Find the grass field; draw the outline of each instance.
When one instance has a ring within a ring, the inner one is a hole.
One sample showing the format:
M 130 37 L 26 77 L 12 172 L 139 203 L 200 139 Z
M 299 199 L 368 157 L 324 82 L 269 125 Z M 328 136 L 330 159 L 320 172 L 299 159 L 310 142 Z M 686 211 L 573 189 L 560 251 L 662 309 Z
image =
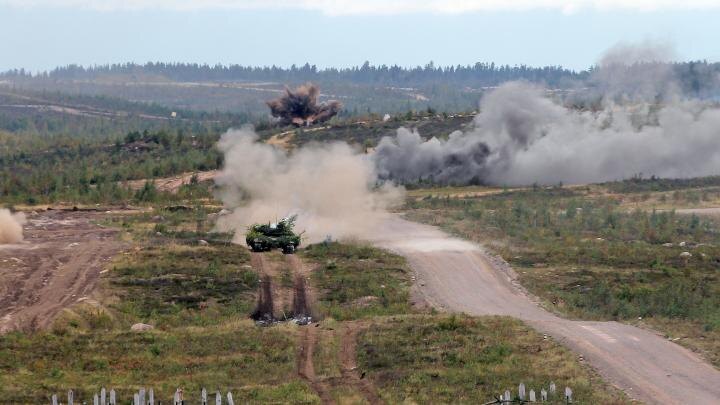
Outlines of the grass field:
M 322 311 L 325 315 L 337 320 L 350 320 L 376 316 L 411 313 L 412 309 L 409 302 L 410 272 L 403 258 L 382 250 L 365 245 L 331 243 L 313 245 L 302 251 L 303 257 L 318 264 L 313 276 L 313 283 L 320 292 L 319 299 Z
M 550 309 L 574 318 L 593 319 L 615 319 L 656 328 L 678 342 L 701 352 L 715 364 L 720 365 L 720 275 L 720 233 L 717 220 L 711 217 L 678 214 L 671 210 L 653 210 L 650 201 L 660 201 L 667 192 L 679 196 L 671 207 L 692 207 L 696 201 L 687 195 L 705 195 L 708 201 L 718 197 L 715 190 L 683 189 L 681 184 L 669 190 L 654 191 L 625 189 L 617 185 L 564 188 L 539 188 L 515 191 L 474 198 L 427 198 L 420 200 L 410 200 L 407 207 L 410 218 L 442 227 L 462 237 L 480 242 L 503 257 L 516 269 L 521 281 L 530 291 L 544 300 Z M 643 210 L 628 206 L 634 200 L 647 202 Z
M 516 320 L 505 317 L 431 316 L 424 315 L 386 318 L 370 327 L 359 338 L 359 354 L 362 366 L 378 383 L 383 398 L 389 403 L 483 403 L 507 390 L 517 393 L 517 387 L 521 382 L 538 393 L 553 382 L 561 389 L 570 385 L 579 403 L 606 404 L 625 403 L 625 399 L 615 391 L 609 388 L 587 367 L 578 363 L 574 355 L 551 340 L 546 338 Z M 565 403 L 560 397 L 551 398 L 551 403 Z
M 237 403 L 320 403 L 315 387 L 298 373 L 301 337 L 311 328 L 318 334 L 312 358 L 317 381 L 328 386 L 330 396 L 340 403 L 365 403 L 365 398 L 357 385 L 348 384 L 342 351 L 347 343 L 344 334 L 348 327 L 358 327 L 357 368 L 389 403 L 402 402 L 472 403 L 489 399 L 502 390 L 515 388 L 519 382 L 538 387 L 551 381 L 572 386 L 578 399 L 608 403 L 624 400 L 616 390 L 608 389 L 591 371 L 560 346 L 511 319 L 455 317 L 424 312 L 410 305 L 411 274 L 403 258 L 366 245 L 333 243 L 308 246 L 298 256 L 313 269 L 308 280 L 317 293 L 321 327 L 300 327 L 289 322 L 262 329 L 248 318 L 256 303 L 259 279 L 246 248 L 228 243 L 231 235 L 210 233 L 211 225 L 202 220 L 211 210 L 198 205 L 187 209 L 168 210 L 157 207 L 152 211 L 116 216 L 103 224 L 119 228 L 131 248 L 112 262 L 102 276 L 100 289 L 96 295 L 64 312 L 49 331 L 30 333 L 11 333 L 0 337 L 0 403 L 35 403 L 48 401 L 49 395 L 74 389 L 77 399 L 86 401 L 102 386 L 113 387 L 123 399 L 142 386 L 153 386 L 157 398 L 169 399 L 177 387 L 183 387 L 189 397 L 205 386 L 210 392 L 231 390 Z M 141 333 L 129 331 L 136 321 L 153 325 L 155 329 Z

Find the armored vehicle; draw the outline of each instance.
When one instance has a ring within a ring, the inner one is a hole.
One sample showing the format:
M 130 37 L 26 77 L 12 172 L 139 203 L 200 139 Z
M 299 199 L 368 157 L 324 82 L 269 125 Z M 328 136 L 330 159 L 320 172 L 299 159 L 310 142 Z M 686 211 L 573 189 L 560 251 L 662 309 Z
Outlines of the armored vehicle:
M 284 218 L 276 223 L 260 224 L 255 224 L 249 227 L 246 236 L 246 243 L 252 250 L 257 252 L 268 251 L 272 249 L 279 248 L 286 254 L 290 254 L 294 253 L 300 243 L 301 239 L 300 235 L 294 233 L 293 229 L 297 215 L 292 216 Z

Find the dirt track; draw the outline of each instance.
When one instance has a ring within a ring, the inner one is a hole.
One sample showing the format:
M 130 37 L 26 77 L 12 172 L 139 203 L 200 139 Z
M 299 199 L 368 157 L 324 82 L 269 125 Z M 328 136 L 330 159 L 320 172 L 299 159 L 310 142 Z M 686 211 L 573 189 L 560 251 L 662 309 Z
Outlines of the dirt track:
M 63 309 L 85 298 L 93 291 L 101 271 L 109 259 L 123 249 L 123 244 L 117 238 L 117 231 L 95 225 L 91 222 L 101 218 L 104 214 L 97 212 L 44 211 L 38 214 L 30 215 L 25 230 L 25 242 L 12 245 L 0 245 L 0 334 L 12 330 L 31 330 L 47 328 Z
M 513 271 L 502 262 L 487 255 L 478 247 L 468 242 L 453 238 L 434 227 L 410 222 L 397 217 L 390 217 L 376 233 L 379 237 L 373 243 L 388 248 L 406 257 L 417 274 L 419 293 L 431 304 L 442 309 L 477 315 L 505 315 L 522 319 L 538 330 L 548 334 L 581 355 L 608 380 L 626 392 L 630 397 L 647 403 L 670 404 L 696 403 L 701 404 L 720 404 L 720 371 L 707 364 L 692 352 L 649 331 L 616 322 L 573 321 L 560 318 L 537 306 L 517 283 Z
M 367 327 L 367 325 L 355 322 L 346 322 L 346 326 L 343 332 L 340 357 L 341 361 L 341 373 L 343 381 L 361 393 L 367 402 L 372 405 L 380 404 L 384 404 L 376 388 L 370 379 L 366 379 L 358 372 L 357 359 L 357 344 L 358 334 L 362 329 Z
M 685 214 L 689 215 L 694 214 L 699 215 L 716 216 L 720 216 L 720 207 L 711 207 L 707 208 L 695 208 L 675 209 L 675 212 L 679 214 Z

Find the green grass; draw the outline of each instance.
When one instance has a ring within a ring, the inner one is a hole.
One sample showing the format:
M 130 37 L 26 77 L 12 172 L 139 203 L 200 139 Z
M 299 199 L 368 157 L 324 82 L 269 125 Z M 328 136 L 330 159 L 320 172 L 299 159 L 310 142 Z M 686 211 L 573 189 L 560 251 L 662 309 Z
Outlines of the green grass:
M 297 374 L 298 327 L 290 323 L 267 328 L 257 327 L 248 317 L 255 305 L 258 278 L 250 266 L 250 253 L 243 247 L 227 243 L 230 235 L 208 233 L 210 225 L 197 220 L 209 211 L 199 207 L 178 211 L 159 210 L 111 219 L 104 224 L 122 228 L 124 237 L 135 246 L 115 259 L 101 279 L 100 302 L 88 302 L 72 307 L 57 320 L 50 331 L 34 334 L 13 333 L 0 338 L 0 403 L 27 403 L 48 402 L 48 395 L 73 389 L 83 401 L 102 386 L 114 388 L 123 399 L 142 386 L 154 388 L 158 397 L 167 400 L 178 386 L 196 397 L 200 388 L 232 390 L 236 403 L 319 403 L 319 398 Z M 529 385 L 553 382 L 570 385 L 583 398 L 602 399 L 603 384 L 555 344 L 543 340 L 518 321 L 496 318 L 477 318 L 418 315 L 409 303 L 410 273 L 404 258 L 367 245 L 333 243 L 312 245 L 298 253 L 315 268 L 310 278 L 323 319 L 313 360 L 317 375 L 330 381 L 330 392 L 340 403 L 361 402 L 363 394 L 351 386 L 337 382 L 340 375 L 340 343 L 345 321 L 359 319 L 371 328 L 361 335 L 358 356 L 362 371 L 366 369 L 390 404 L 405 399 L 422 402 L 466 402 L 491 399 L 488 395 L 522 381 Z M 129 332 L 130 325 L 137 322 L 153 324 L 156 329 L 142 333 Z M 290 286 L 289 274 L 283 266 L 279 271 L 277 285 Z M 527 363 L 538 364 L 542 357 L 546 368 L 528 370 Z
M 693 345 L 701 336 L 720 332 L 720 227 L 712 218 L 676 214 L 672 211 L 645 211 L 624 209 L 618 196 L 611 198 L 594 188 L 524 190 L 477 198 L 428 198 L 419 201 L 411 200 L 408 204 L 409 218 L 440 226 L 462 237 L 480 242 L 501 255 L 516 268 L 521 282 L 533 293 L 543 298 L 551 309 L 576 318 L 635 321 L 640 317 L 669 335 L 690 332 L 687 345 L 702 352 L 719 366 L 720 350 L 712 345 Z M 689 259 L 680 255 L 687 251 L 693 255 Z
M 319 293 L 318 300 L 323 314 L 338 320 L 350 320 L 374 316 L 408 313 L 412 312 L 409 302 L 410 281 L 408 268 L 403 258 L 385 251 L 367 245 L 330 243 L 312 245 L 302 251 L 303 257 L 318 264 L 311 281 Z
M 250 312 L 255 302 L 254 295 L 259 283 L 258 275 L 249 267 L 249 255 L 246 250 L 235 245 L 221 246 L 185 246 L 173 244 L 147 248 L 132 252 L 115 265 L 108 278 L 113 291 L 121 298 L 112 308 L 132 319 L 154 324 L 162 328 L 186 325 L 207 325 L 220 322 L 231 317 L 242 317 Z
M 208 234 L 196 228 L 194 211 L 161 213 L 124 216 L 108 223 L 123 227 L 134 241 L 145 246 L 133 248 L 116 258 L 101 280 L 103 298 L 100 302 L 77 305 L 57 319 L 50 331 L 36 334 L 13 333 L 0 338 L 0 403 L 29 403 L 46 402 L 50 393 L 61 393 L 73 388 L 86 402 L 101 385 L 114 388 L 125 399 L 141 386 L 153 387 L 158 395 L 168 400 L 177 387 L 183 387 L 186 392 L 199 392 L 200 388 L 232 390 L 237 402 L 316 403 L 320 400 L 295 373 L 296 342 L 294 325 L 260 329 L 248 318 L 255 304 L 258 276 L 250 267 L 250 256 L 246 248 L 224 242 L 224 235 Z M 142 333 L 129 332 L 130 325 L 139 322 L 155 325 L 154 331 Z M 161 235 L 156 234 L 157 223 L 165 227 Z M 208 246 L 197 244 L 199 238 L 209 240 Z
M 294 333 L 287 328 L 255 328 L 249 320 L 211 328 L 176 328 L 169 332 L 158 330 L 146 333 L 125 332 L 120 330 L 81 332 L 64 334 L 46 333 L 27 335 L 15 333 L 0 338 L 0 403 L 38 403 L 47 401 L 50 392 L 63 393 L 72 388 L 78 397 L 87 402 L 100 387 L 115 388 L 122 399 L 131 398 L 132 392 L 142 386 L 153 387 L 158 397 L 167 402 L 177 387 L 183 387 L 186 393 L 196 392 L 193 397 L 199 398 L 200 388 L 205 387 L 212 392 L 217 389 L 232 390 L 236 401 L 281 402 L 318 402 L 316 398 L 305 384 L 296 377 L 294 368 L 295 350 Z
M 527 327 L 519 321 L 503 317 L 474 318 L 465 316 L 414 316 L 410 317 L 393 317 L 372 326 L 360 335 L 359 346 L 360 369 L 365 370 L 379 388 L 382 397 L 389 403 L 460 403 L 475 404 L 487 402 L 507 389 L 517 394 L 517 387 L 521 382 L 538 393 L 553 381 L 561 391 L 566 386 L 572 387 L 576 403 L 599 404 L 625 403 L 625 399 L 613 390 L 605 390 L 606 385 L 596 377 L 588 367 L 578 364 L 572 353 Z M 556 397 L 554 403 L 564 403 Z

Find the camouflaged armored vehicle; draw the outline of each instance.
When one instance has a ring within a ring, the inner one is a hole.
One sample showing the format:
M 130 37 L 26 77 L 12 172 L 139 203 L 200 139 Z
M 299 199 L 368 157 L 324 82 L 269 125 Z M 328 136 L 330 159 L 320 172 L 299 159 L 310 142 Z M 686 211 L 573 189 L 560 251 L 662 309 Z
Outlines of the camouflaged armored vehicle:
M 282 250 L 284 254 L 291 254 L 295 252 L 301 241 L 300 235 L 294 233 L 293 229 L 296 218 L 296 215 L 282 219 L 278 223 L 259 224 L 255 224 L 249 227 L 246 236 L 246 243 L 253 251 L 258 252 L 267 251 L 278 248 Z

